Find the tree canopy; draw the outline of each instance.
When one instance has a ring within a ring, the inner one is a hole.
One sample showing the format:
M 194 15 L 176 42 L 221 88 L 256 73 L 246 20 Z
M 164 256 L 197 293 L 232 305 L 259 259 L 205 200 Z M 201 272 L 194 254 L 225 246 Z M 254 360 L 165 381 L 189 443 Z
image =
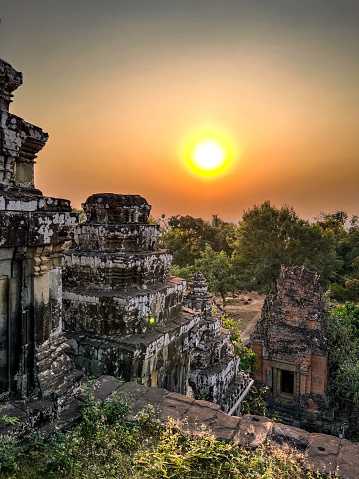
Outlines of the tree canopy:
M 323 286 L 328 286 L 330 280 L 340 263 L 337 257 L 333 232 L 324 230 L 317 224 L 311 224 L 307 221 L 299 218 L 292 207 L 284 206 L 280 209 L 275 208 L 267 201 L 246 211 L 235 233 L 233 260 L 237 274 L 241 281 L 249 289 L 255 289 L 261 291 L 267 291 L 275 289 L 281 266 L 304 266 L 317 272 Z
M 226 222 L 214 214 L 211 221 L 189 216 L 173 216 L 167 219 L 162 215 L 160 222 L 162 230 L 160 246 L 173 250 L 173 272 L 187 279 L 197 271 L 202 271 L 208 281 L 210 291 L 224 297 L 225 291 L 246 290 L 255 290 L 266 293 L 275 290 L 281 266 L 304 266 L 318 273 L 320 282 L 325 290 L 330 284 L 330 294 L 339 300 L 354 300 L 359 297 L 359 231 L 358 216 L 353 216 L 350 221 L 346 212 L 340 210 L 333 213 L 322 213 L 312 222 L 300 218 L 292 207 L 285 205 L 278 209 L 268 201 L 244 211 L 242 219 L 238 224 Z

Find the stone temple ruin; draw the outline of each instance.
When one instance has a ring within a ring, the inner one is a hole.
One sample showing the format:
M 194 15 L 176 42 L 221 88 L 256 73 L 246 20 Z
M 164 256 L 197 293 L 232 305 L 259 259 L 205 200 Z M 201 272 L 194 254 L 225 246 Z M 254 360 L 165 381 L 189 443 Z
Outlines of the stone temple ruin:
M 305 268 L 300 267 L 282 268 L 277 284 L 278 293 L 267 297 L 263 305 L 261 318 L 250 338 L 251 347 L 258 357 L 260 362 L 253 374 L 254 379 L 266 385 L 274 402 L 274 407 L 279 409 L 281 405 L 289 404 L 289 417 L 295 416 L 295 408 L 299 412 L 311 411 L 315 413 L 320 408 L 328 408 L 326 393 L 328 374 L 328 350 L 325 323 L 326 318 L 322 292 L 315 273 Z
M 163 388 L 184 394 L 204 395 L 212 401 L 222 405 L 224 411 L 236 410 L 251 381 L 247 375 L 239 372 L 239 360 L 232 353 L 228 331 L 221 328 L 221 319 L 219 315 L 212 319 L 213 302 L 202 274 L 197 276 L 190 285 L 190 292 L 185 294 L 185 281 L 168 275 L 173 255 L 169 250 L 162 250 L 155 247 L 160 226 L 147 222 L 151 207 L 145 199 L 139 196 L 108 194 L 96 194 L 89 197 L 83 206 L 88 219 L 74 228 L 72 248 L 65 252 L 63 268 L 63 319 L 68 341 L 71 346 L 69 353 L 77 366 L 91 376 L 110 374 L 128 381 L 138 378 L 141 384 Z M 204 355 L 204 364 L 198 359 Z
M 34 187 L 34 169 L 36 154 L 45 146 L 48 136 L 43 130 L 8 112 L 12 94 L 22 83 L 22 74 L 0 59 L 0 401 L 4 412 L 17 421 L 11 424 L 0 418 L 0 440 L 20 439 L 36 430 L 45 435 L 81 417 L 81 390 L 77 387 L 86 375 L 99 377 L 93 389 L 95 400 L 103 400 L 127 390 L 134 394 L 134 410 L 138 411 L 148 402 L 156 404 L 156 414 L 164 421 L 172 414 L 185 421 L 190 431 L 195 432 L 199 423 L 209 424 L 218 440 L 236 440 L 240 444 L 256 447 L 268 441 L 278 445 L 288 443 L 306 451 L 308 466 L 349 479 L 357 477 L 358 448 L 347 440 L 307 432 L 287 425 L 273 423 L 267 418 L 256 416 L 228 417 L 236 412 L 254 381 L 240 370 L 239 360 L 233 353 L 228 331 L 222 328 L 220 315 L 213 312 L 213 298 L 201 272 L 193 277 L 186 293 L 184 280 L 169 276 L 172 252 L 156 248 L 159 226 L 147 222 L 151 206 L 139 195 L 94 194 L 84 204 L 87 220 L 80 224 L 68 200 L 46 197 Z M 283 269 L 278 282 L 278 295 L 267 297 L 262 310 L 262 316 L 251 337 L 251 345 L 261 361 L 254 374 L 256 380 L 268 386 L 275 406 L 288 404 L 292 418 L 295 407 L 313 413 L 326 406 L 326 389 L 328 373 L 328 358 L 324 308 L 321 291 L 314 273 L 301 267 Z M 142 385 L 129 382 L 122 386 L 117 376 L 129 381 L 137 379 Z M 71 238 L 71 247 L 65 251 L 64 246 Z M 189 398 L 176 393 L 194 396 Z M 206 399 L 217 405 L 200 400 Z
M 112 375 L 128 381 L 138 379 L 141 384 L 206 398 L 221 405 L 222 409 L 231 414 L 236 410 L 252 383 L 248 375 L 240 372 L 239 360 L 233 355 L 227 331 L 222 328 L 220 317 L 212 313 L 212 299 L 202 274 L 193 278 L 189 292 L 185 295 L 185 281 L 169 275 L 172 256 L 170 250 L 161 250 L 155 245 L 160 226 L 147 222 L 151 207 L 143 197 L 136 195 L 96 194 L 89 197 L 83 206 L 88 220 L 80 224 L 68 200 L 45 197 L 34 186 L 34 159 L 49 137 L 42 130 L 9 113 L 12 92 L 22 84 L 22 75 L 1 59 L 0 64 L 1 103 L 0 211 L 0 397 L 3 401 L 14 398 L 49 398 L 63 406 L 66 397 L 79 382 L 84 373 L 90 376 Z M 71 248 L 64 253 L 63 245 L 72 237 Z
M 249 390 L 253 382 L 248 375 L 240 371 L 240 362 L 238 357 L 233 354 L 233 348 L 229 339 L 229 331 L 222 327 L 221 314 L 213 314 L 213 295 L 208 292 L 208 287 L 202 273 L 197 273 L 190 281 L 188 291 L 184 296 L 184 304 L 189 308 L 200 313 L 202 317 L 201 326 L 201 337 L 191 355 L 189 378 L 189 385 L 192 389 L 195 397 L 204 397 L 210 401 L 222 405 L 223 410 L 231 415 L 236 411 Z

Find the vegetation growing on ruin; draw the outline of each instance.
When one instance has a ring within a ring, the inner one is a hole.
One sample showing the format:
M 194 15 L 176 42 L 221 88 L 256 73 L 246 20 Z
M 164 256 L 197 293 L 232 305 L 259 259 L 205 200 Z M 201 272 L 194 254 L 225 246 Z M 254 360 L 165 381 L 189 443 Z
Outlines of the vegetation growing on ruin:
M 128 415 L 128 405 L 112 397 L 103 404 L 95 404 L 89 395 L 84 407 L 82 423 L 67 432 L 55 434 L 46 442 L 34 437 L 29 453 L 23 454 L 11 444 L 6 451 L 2 445 L 0 449 L 0 476 L 9 479 L 61 478 L 65 477 L 93 479 L 117 478 L 128 479 L 132 478 L 213 479 L 242 479 L 250 477 L 273 479 L 321 479 L 321 475 L 305 470 L 303 456 L 295 450 L 284 448 L 280 449 L 267 445 L 254 451 L 248 450 L 233 443 L 227 444 L 216 440 L 204 429 L 196 436 L 182 433 L 174 422 L 165 426 L 154 421 L 152 417 L 153 410 L 150 406 L 131 419 Z
M 230 318 L 225 312 L 222 317 L 222 323 L 223 327 L 229 330 L 230 334 L 230 340 L 233 346 L 233 350 L 234 354 L 240 358 L 241 369 L 247 373 L 251 371 L 255 365 L 259 362 L 257 356 L 252 349 L 242 345 L 241 333 L 240 326 L 243 320 Z

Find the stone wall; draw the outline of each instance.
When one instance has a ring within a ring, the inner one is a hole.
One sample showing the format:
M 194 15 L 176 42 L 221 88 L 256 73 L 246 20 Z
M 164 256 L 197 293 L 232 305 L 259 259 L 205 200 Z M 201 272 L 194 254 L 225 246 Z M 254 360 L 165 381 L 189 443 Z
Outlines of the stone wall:
M 221 327 L 221 319 L 219 315 L 212 316 L 213 302 L 202 274 L 196 275 L 185 294 L 185 280 L 169 276 L 169 271 L 172 259 L 172 252 L 157 248 L 156 242 L 160 226 L 147 222 L 151 207 L 143 197 L 135 195 L 96 194 L 89 197 L 84 204 L 87 221 L 76 226 L 74 230 L 72 247 L 65 255 L 63 273 L 64 287 L 63 291 L 64 323 L 71 349 L 71 354 L 77 366 L 91 376 L 109 374 L 129 380 L 138 378 L 142 384 L 160 387 L 185 394 L 199 396 L 203 395 L 220 404 L 225 411 L 235 411 L 251 385 L 251 380 L 248 375 L 239 372 L 239 360 L 234 355 L 229 340 L 229 332 Z

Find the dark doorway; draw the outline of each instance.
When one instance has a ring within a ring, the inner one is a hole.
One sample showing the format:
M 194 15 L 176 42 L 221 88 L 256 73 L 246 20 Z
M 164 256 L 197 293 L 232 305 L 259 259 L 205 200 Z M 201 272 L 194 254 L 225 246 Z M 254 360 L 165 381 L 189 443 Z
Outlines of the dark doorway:
M 294 395 L 294 373 L 289 371 L 283 370 L 282 369 L 281 376 L 281 392 L 284 393 Z

